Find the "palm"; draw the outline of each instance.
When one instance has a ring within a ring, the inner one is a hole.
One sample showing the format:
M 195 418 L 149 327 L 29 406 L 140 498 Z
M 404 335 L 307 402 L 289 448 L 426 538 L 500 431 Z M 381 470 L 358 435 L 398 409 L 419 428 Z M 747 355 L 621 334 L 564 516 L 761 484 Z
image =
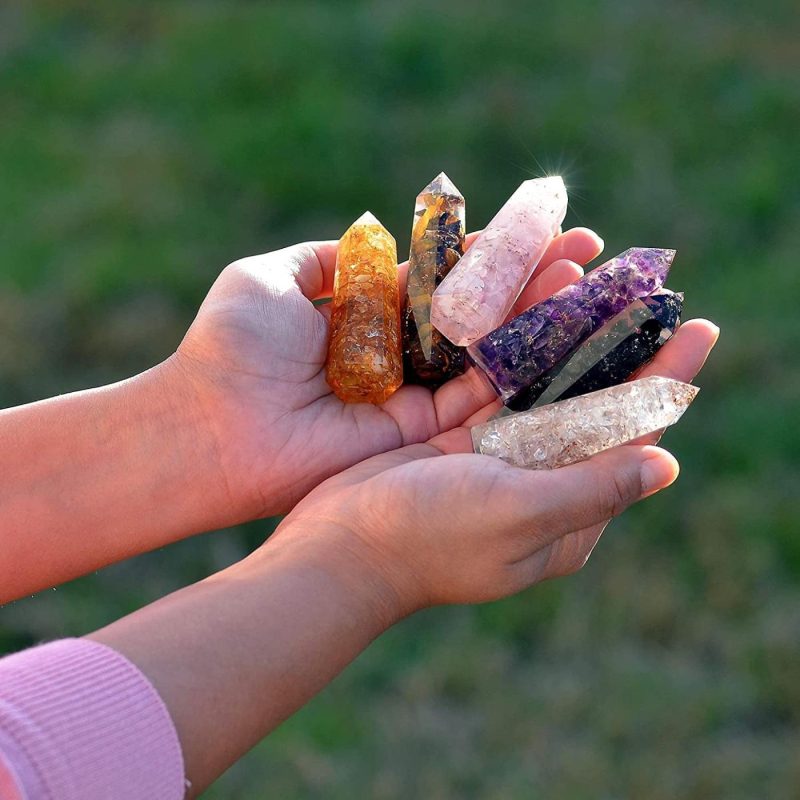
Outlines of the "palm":
M 522 472 L 492 458 L 471 455 L 469 426 L 487 414 L 484 407 L 462 424 L 442 432 L 429 441 L 376 455 L 332 477 L 295 507 L 290 518 L 312 521 L 319 515 L 368 539 L 372 551 L 381 554 L 395 573 L 403 563 L 413 565 L 413 584 L 425 584 L 424 575 L 434 576 L 423 589 L 426 603 L 484 601 L 517 591 L 537 581 L 570 573 L 584 565 L 609 520 L 641 495 L 641 479 L 638 466 L 622 481 L 620 466 L 636 447 L 616 448 L 565 470 Z M 692 320 L 684 324 L 640 375 L 660 375 L 689 383 L 700 370 L 716 340 L 718 329 L 704 320 Z M 399 523 L 380 514 L 384 508 L 394 508 L 403 520 Z M 655 444 L 660 435 L 645 436 L 638 444 Z M 587 514 L 587 503 L 601 506 L 601 513 Z M 539 511 L 544 512 L 538 526 L 533 524 Z M 570 519 L 583 522 L 570 528 Z M 516 512 L 513 494 L 518 493 Z
M 248 486 L 256 495 L 262 514 L 283 512 L 325 478 L 373 455 L 416 442 L 422 442 L 462 426 L 466 419 L 491 402 L 494 397 L 472 370 L 433 393 L 419 386 L 404 385 L 382 406 L 342 403 L 327 386 L 324 369 L 328 335 L 327 309 L 310 301 L 331 296 L 336 243 L 299 246 L 238 262 L 225 269 L 210 292 L 178 353 L 191 368 L 208 416 L 216 430 L 221 460 L 230 486 Z M 581 273 L 575 262 L 584 263 L 598 253 L 597 238 L 578 228 L 559 237 L 539 271 L 548 268 L 526 291 L 520 301 L 528 305 L 573 280 Z

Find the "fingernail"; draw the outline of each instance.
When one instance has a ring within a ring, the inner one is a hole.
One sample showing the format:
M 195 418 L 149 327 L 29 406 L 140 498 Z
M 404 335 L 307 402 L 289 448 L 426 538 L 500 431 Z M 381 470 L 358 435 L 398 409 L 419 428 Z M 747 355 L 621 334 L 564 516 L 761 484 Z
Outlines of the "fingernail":
M 648 495 L 667 487 L 675 481 L 678 475 L 679 469 L 677 461 L 665 451 L 655 448 L 657 454 L 646 459 L 641 465 L 640 474 L 643 495 Z

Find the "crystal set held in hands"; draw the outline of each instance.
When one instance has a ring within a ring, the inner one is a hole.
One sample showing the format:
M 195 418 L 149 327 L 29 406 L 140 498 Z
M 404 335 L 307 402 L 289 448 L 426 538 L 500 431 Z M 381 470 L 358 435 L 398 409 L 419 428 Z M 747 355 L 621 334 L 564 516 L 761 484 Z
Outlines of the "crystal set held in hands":
M 694 399 L 698 388 L 659 376 L 625 382 L 647 363 L 679 327 L 683 296 L 663 287 L 675 255 L 675 250 L 632 247 L 510 320 L 507 316 L 560 228 L 567 210 L 567 192 L 561 177 L 531 179 L 522 183 L 465 252 L 465 202 L 463 196 L 443 172 L 416 197 L 406 290 L 401 303 L 395 239 L 369 211 L 348 228 L 338 246 L 326 369 L 328 384 L 343 402 L 384 403 L 404 381 L 435 388 L 462 373 L 470 362 L 482 371 L 504 404 L 502 412 L 472 430 L 474 452 L 496 456 L 516 466 L 555 469 L 674 424 Z

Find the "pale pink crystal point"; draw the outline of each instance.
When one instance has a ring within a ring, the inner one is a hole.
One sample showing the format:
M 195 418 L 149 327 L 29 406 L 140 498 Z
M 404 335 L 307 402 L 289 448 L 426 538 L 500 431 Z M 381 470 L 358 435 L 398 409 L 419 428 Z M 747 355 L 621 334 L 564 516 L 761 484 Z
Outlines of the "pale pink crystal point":
M 467 346 L 501 325 L 559 229 L 567 211 L 567 192 L 561 176 L 526 180 L 507 201 L 436 290 L 432 297 L 431 320 L 434 326 L 456 345 Z

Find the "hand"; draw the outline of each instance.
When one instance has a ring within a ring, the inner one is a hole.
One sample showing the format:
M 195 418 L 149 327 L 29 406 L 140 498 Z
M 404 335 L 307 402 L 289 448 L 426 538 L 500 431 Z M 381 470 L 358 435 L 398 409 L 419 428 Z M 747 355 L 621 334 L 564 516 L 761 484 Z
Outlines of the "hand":
M 268 542 L 265 551 L 325 535 L 340 545 L 341 561 L 352 561 L 359 576 L 352 583 L 378 579 L 398 616 L 431 604 L 477 602 L 513 594 L 541 580 L 571 573 L 584 565 L 609 519 L 633 503 L 669 485 L 678 475 L 677 461 L 665 451 L 644 443 L 615 448 L 581 463 L 550 471 L 528 471 L 510 466 L 492 457 L 472 454 L 467 426 L 459 426 L 428 441 L 374 457 L 324 482 L 295 508 Z M 641 375 L 657 374 L 685 381 L 693 380 L 716 341 L 719 329 L 704 320 L 694 320 L 682 326 Z M 466 421 L 466 425 L 485 419 L 488 408 Z
M 221 472 L 233 505 L 241 510 L 233 522 L 287 511 L 322 480 L 373 455 L 429 439 L 454 428 L 495 397 L 472 369 L 433 393 L 419 386 L 402 386 L 384 405 L 344 404 L 327 387 L 324 368 L 328 336 L 328 310 L 311 302 L 331 296 L 335 266 L 336 242 L 301 244 L 265 255 L 242 259 L 226 267 L 212 288 L 174 358 L 183 377 L 187 376 L 206 428 L 211 433 Z M 530 283 L 517 302 L 514 314 L 581 276 L 581 266 L 600 253 L 603 241 L 587 229 L 573 229 L 554 239 Z M 407 265 L 400 266 L 402 292 Z

